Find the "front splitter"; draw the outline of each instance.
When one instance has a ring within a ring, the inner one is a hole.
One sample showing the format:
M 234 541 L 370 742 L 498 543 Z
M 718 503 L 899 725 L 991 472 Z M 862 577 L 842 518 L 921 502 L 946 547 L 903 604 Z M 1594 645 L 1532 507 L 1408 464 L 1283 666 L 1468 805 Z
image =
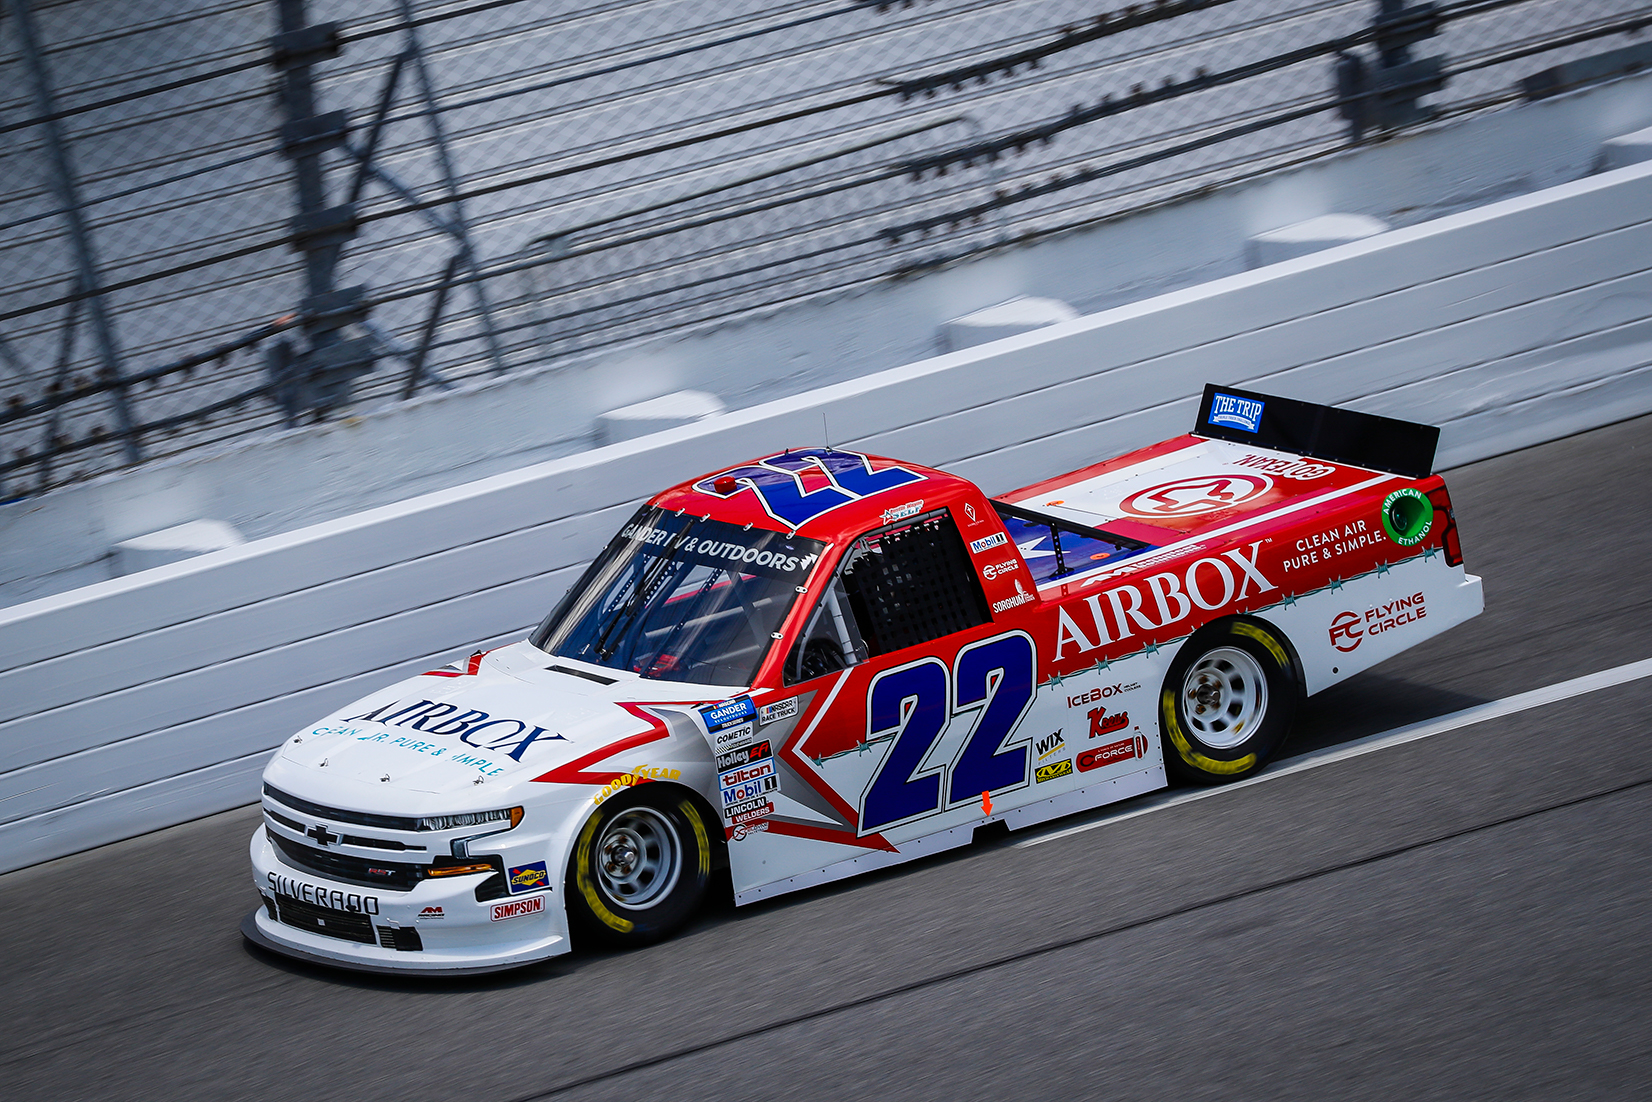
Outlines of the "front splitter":
M 261 949 L 304 962 L 348 971 L 410 978 L 423 976 L 454 977 L 494 973 L 527 967 L 553 958 L 557 954 L 531 959 L 484 965 L 469 965 L 425 967 L 400 967 L 339 959 L 311 952 L 273 940 L 258 927 L 257 918 L 264 907 L 256 907 L 245 916 L 240 925 L 240 931 L 246 940 Z

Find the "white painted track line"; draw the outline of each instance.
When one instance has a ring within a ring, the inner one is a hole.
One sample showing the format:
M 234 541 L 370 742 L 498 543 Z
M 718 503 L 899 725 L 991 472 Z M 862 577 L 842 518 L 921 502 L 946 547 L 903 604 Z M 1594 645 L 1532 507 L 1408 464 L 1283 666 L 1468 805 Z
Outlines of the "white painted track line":
M 1218 795 L 1340 761 L 1623 684 L 1652 675 L 1652 659 L 1643 659 L 1388 731 L 1303 755 L 1246 780 L 1226 785 L 1163 793 L 1133 801 L 1130 805 L 1087 822 L 1041 833 L 1015 842 L 1018 848 L 1038 845 L 1181 804 Z

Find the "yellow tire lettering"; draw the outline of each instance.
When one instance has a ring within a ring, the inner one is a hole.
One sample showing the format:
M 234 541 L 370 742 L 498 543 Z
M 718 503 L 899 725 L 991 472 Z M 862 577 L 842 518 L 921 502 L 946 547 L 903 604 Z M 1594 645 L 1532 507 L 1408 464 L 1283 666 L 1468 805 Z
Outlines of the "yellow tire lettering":
M 710 871 L 710 846 L 706 830 L 698 811 L 691 801 L 685 800 L 678 805 L 689 821 L 695 833 L 699 856 L 701 875 L 708 875 Z
M 1243 622 L 1237 622 L 1232 625 L 1234 632 L 1252 639 L 1263 645 L 1275 658 L 1281 668 L 1289 669 L 1291 665 L 1288 655 L 1272 634 L 1251 624 Z
M 1176 715 L 1176 695 L 1167 688 L 1162 694 L 1161 703 L 1162 718 L 1165 729 L 1182 760 L 1191 766 L 1214 775 L 1234 775 L 1248 770 L 1256 764 L 1256 754 L 1248 754 L 1234 761 L 1219 761 L 1194 750 L 1189 741 L 1181 730 Z
M 587 905 L 593 914 L 606 925 L 620 933 L 630 933 L 634 928 L 634 923 L 615 914 L 609 909 L 592 883 L 589 872 L 592 840 L 598 823 L 598 816 L 592 815 L 582 830 L 577 843 L 575 857 L 577 865 L 576 883 Z

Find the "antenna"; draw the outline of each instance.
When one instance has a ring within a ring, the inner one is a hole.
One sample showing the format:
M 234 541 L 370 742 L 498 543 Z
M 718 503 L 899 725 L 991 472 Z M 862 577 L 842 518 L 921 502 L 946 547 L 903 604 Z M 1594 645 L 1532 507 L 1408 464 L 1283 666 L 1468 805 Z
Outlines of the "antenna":
M 827 424 L 827 419 L 826 412 L 822 410 L 823 437 L 825 442 L 825 450 L 828 455 L 833 451 L 829 440 L 829 430 Z

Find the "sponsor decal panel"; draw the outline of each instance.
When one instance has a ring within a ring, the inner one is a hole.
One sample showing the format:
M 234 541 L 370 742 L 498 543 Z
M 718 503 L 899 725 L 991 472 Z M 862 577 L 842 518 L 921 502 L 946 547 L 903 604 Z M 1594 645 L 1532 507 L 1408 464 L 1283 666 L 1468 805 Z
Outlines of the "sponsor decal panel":
M 737 747 L 748 743 L 753 736 L 755 728 L 754 724 L 746 723 L 738 726 L 724 728 L 712 733 L 714 749 L 719 752 Z
M 1095 708 L 1086 713 L 1090 722 L 1089 738 L 1101 737 L 1129 726 L 1129 712 L 1122 712 L 1112 715 L 1108 715 L 1105 708 Z
M 507 884 L 511 894 L 521 894 L 549 888 L 550 884 L 547 866 L 545 860 L 524 865 L 510 867 L 507 871 Z
M 757 715 L 756 707 L 750 696 L 745 695 L 715 704 L 701 707 L 700 711 L 709 731 L 714 732 L 730 727 L 752 721 Z
M 725 814 L 733 825 L 737 826 L 750 824 L 773 814 L 774 806 L 772 802 L 761 797 L 723 808 Z
M 736 842 L 743 841 L 752 835 L 761 832 L 769 831 L 769 823 L 767 819 L 759 819 L 755 821 L 746 822 L 744 821 L 732 826 L 731 839 Z
M 716 767 L 720 773 L 747 765 L 759 759 L 770 758 L 772 751 L 771 742 L 766 739 L 754 745 L 729 751 L 718 755 L 716 759 Z
M 1046 765 L 1038 766 L 1035 772 L 1035 779 L 1038 784 L 1073 774 L 1073 766 L 1071 760 L 1064 760 Z
M 500 719 L 478 709 L 462 710 L 459 704 L 421 700 L 409 705 L 397 700 L 341 721 L 347 723 L 372 721 L 386 728 L 403 728 L 445 738 L 456 738 L 466 746 L 489 751 L 502 751 L 514 761 L 521 762 L 526 751 L 538 742 L 569 741 L 562 735 L 517 719 Z M 504 767 L 451 746 L 425 739 L 396 735 L 387 730 L 375 733 L 355 735 L 358 741 L 383 743 L 476 768 L 486 776 L 498 775 Z
M 1062 732 L 1060 729 L 1035 741 L 1035 750 L 1037 760 L 1041 761 L 1052 756 L 1057 753 L 1065 751 L 1066 746 Z
M 1283 560 L 1283 568 L 1286 573 L 1300 570 L 1312 564 L 1327 562 L 1333 559 L 1380 543 L 1378 533 L 1370 529 L 1366 521 L 1362 519 L 1339 525 L 1332 525 L 1327 529 L 1304 536 L 1294 542 L 1294 553 Z
M 1116 683 L 1106 686 L 1099 686 L 1075 695 L 1070 695 L 1066 698 L 1067 708 L 1079 708 L 1124 693 L 1141 689 L 1140 683 L 1131 683 Z
M 758 710 L 758 720 L 764 725 L 780 722 L 795 717 L 799 711 L 799 698 L 794 696 L 786 699 L 763 705 Z
M 1139 735 L 1111 743 L 1086 749 L 1079 754 L 1076 760 L 1077 767 L 1081 772 L 1105 767 L 1123 761 L 1144 758 L 1146 753 L 1146 739 Z
M 1193 616 L 1195 609 L 1213 613 L 1253 596 L 1279 591 L 1279 587 L 1262 572 L 1257 563 L 1263 541 L 1257 540 L 1244 547 L 1227 550 L 1218 555 L 1199 558 L 1182 570 L 1165 571 L 1085 596 L 1081 603 L 1065 604 L 1057 608 L 1057 636 L 1053 652 L 1056 662 L 1140 635 L 1150 635 Z
M 1333 619 L 1328 629 L 1330 642 L 1337 650 L 1347 653 L 1357 649 L 1365 637 L 1376 635 L 1426 619 L 1426 601 L 1422 591 L 1412 595 L 1369 607 L 1362 615 L 1351 611 L 1339 612 Z
M 1231 427 L 1253 433 L 1258 432 L 1265 404 L 1263 401 L 1218 392 L 1213 395 L 1211 409 L 1207 419 L 1210 424 Z
M 884 511 L 881 515 L 881 523 L 888 524 L 919 514 L 923 507 L 923 500 L 919 499 Z
M 655 781 L 679 781 L 681 776 L 680 770 L 668 767 L 657 767 L 643 764 L 632 767 L 601 787 L 594 798 L 594 803 L 599 804 L 611 796 L 629 787 Z
M 543 912 L 545 896 L 535 895 L 526 898 L 495 904 L 490 908 L 490 921 L 495 922 L 518 918 Z
M 991 608 L 994 613 L 999 613 L 1019 606 L 1037 600 L 1036 596 L 1025 591 L 1019 577 L 1015 580 L 1016 592 L 1014 596 L 993 602 Z
M 1333 473 L 1337 470 L 1335 466 L 1303 459 L 1295 459 L 1278 456 L 1248 454 L 1232 462 L 1237 466 L 1260 470 L 1268 474 L 1303 481 L 1311 481 Z
M 980 554 L 997 547 L 1004 546 L 1009 541 L 1005 532 L 997 532 L 990 535 L 973 540 L 969 544 L 971 552 L 975 554 Z
M 1194 516 L 1234 507 L 1259 497 L 1273 488 L 1271 476 L 1234 473 L 1189 477 L 1139 490 L 1125 497 L 1118 507 L 1127 515 L 1150 520 Z

